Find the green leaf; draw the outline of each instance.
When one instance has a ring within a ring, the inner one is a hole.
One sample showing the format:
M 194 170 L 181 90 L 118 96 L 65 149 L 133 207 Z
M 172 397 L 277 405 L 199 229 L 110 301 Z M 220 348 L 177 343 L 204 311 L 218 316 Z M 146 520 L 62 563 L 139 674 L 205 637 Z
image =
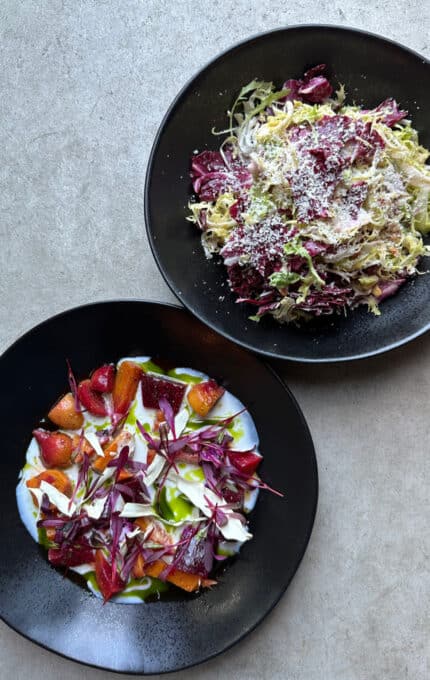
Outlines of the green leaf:
M 288 89 L 283 89 L 282 91 L 276 92 L 270 94 L 261 101 L 259 105 L 258 105 L 247 114 L 245 118 L 245 123 L 253 117 L 257 115 L 268 107 L 273 103 L 288 94 L 290 90 Z
M 253 98 L 261 100 L 259 104 L 246 114 L 243 122 L 246 122 L 269 106 L 275 101 L 281 98 L 289 93 L 289 89 L 284 89 L 278 92 L 272 92 L 273 88 L 273 83 L 263 81 L 253 80 L 240 90 L 239 94 L 228 114 L 230 126 L 226 132 L 233 134 L 233 119 L 238 105 L 248 99 L 252 106 Z M 250 93 L 252 93 L 249 98 Z
M 270 285 L 274 287 L 281 288 L 286 287 L 299 281 L 301 278 L 299 274 L 286 270 L 282 270 L 272 274 L 269 279 Z
M 298 236 L 296 236 L 284 245 L 284 252 L 288 255 L 297 255 L 305 259 L 309 269 L 309 272 L 314 280 L 315 284 L 319 287 L 324 286 L 325 284 L 324 280 L 320 277 L 314 266 L 312 259 L 309 253 L 306 249 L 301 243 Z
M 258 89 L 269 89 L 273 86 L 271 82 L 267 82 L 255 80 L 253 80 L 243 87 L 240 92 L 238 96 L 236 102 L 243 98 L 247 94 L 252 91 Z

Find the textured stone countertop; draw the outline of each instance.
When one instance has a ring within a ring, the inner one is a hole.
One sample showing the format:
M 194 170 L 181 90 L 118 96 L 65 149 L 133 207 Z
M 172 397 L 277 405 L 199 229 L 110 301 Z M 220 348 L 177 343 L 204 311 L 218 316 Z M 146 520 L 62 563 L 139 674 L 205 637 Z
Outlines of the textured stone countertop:
M 151 256 L 144 234 L 142 188 L 148 153 L 158 125 L 173 96 L 201 65 L 236 41 L 255 33 L 288 24 L 321 22 L 353 26 L 385 34 L 429 56 L 430 4 L 424 0 L 413 3 L 379 0 L 363 7 L 351 0 L 254 3 L 218 1 L 140 0 L 4 0 L 0 7 L 1 54 L 0 87 L 1 128 L 0 313 L 0 349 L 4 349 L 25 330 L 58 311 L 88 301 L 131 296 L 174 302 Z M 328 366 L 276 364 L 301 404 L 314 438 L 319 462 L 320 502 L 312 539 L 298 574 L 277 608 L 251 636 L 220 658 L 174 677 L 190 680 L 201 678 L 324 680 L 425 680 L 430 677 L 429 479 L 430 475 L 428 398 L 430 387 L 430 335 L 386 355 L 359 363 Z M 62 680 L 114 678 L 113 674 L 78 666 L 30 643 L 1 623 L 0 628 L 0 678 L 7 680 Z

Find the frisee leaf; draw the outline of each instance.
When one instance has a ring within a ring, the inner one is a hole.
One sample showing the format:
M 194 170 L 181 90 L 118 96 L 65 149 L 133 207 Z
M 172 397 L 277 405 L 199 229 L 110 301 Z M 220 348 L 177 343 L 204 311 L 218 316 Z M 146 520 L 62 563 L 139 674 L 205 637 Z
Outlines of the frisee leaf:
M 280 270 L 282 271 L 275 272 L 269 277 L 269 281 L 270 285 L 274 287 L 281 288 L 286 287 L 299 281 L 301 278 L 299 274 L 286 270 Z
M 311 256 L 307 250 L 302 244 L 298 236 L 296 234 L 289 242 L 284 245 L 284 250 L 285 254 L 290 255 L 296 255 L 301 257 L 306 260 L 309 270 L 309 272 L 314 280 L 315 284 L 318 287 L 324 286 L 325 284 L 324 280 L 320 277 L 314 266 Z

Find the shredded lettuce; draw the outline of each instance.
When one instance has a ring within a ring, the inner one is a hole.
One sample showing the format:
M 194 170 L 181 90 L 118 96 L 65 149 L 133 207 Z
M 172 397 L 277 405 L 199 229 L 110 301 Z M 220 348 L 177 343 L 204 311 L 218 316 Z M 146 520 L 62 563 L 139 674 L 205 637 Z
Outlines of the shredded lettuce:
M 322 74 L 324 66 L 317 66 L 306 73 L 302 80 L 288 80 L 279 91 L 271 82 L 253 80 L 242 88 L 228 113 L 229 127 L 220 134 L 228 135 L 219 149 L 227 172 L 237 177 L 214 200 L 190 204 L 191 220 L 202 228 L 202 242 L 207 255 L 229 253 L 225 265 L 234 269 L 228 282 L 239 298 L 260 306 L 251 319 L 258 320 L 267 312 L 280 322 L 289 322 L 314 314 L 327 314 L 364 304 L 376 315 L 380 314 L 379 303 L 398 288 L 404 280 L 419 273 L 420 259 L 430 254 L 430 248 L 424 245 L 423 236 L 430 234 L 430 152 L 419 143 L 418 133 L 394 100 L 388 98 L 373 110 L 346 103 L 345 87 L 340 84 L 334 95 L 327 94 L 318 101 L 306 96 L 308 83 L 322 84 L 321 91 L 334 92 Z M 315 182 L 312 172 L 303 172 L 303 143 L 307 152 L 313 154 L 315 171 L 328 174 L 328 184 Z M 241 243 L 258 230 L 267 232 L 267 261 L 261 264 L 264 238 L 250 238 L 256 250 L 241 247 Z M 279 246 L 274 235 L 277 228 L 283 235 L 286 228 L 292 228 Z M 329 130 L 322 142 L 320 135 L 324 128 Z M 237 253 L 232 253 L 230 244 L 235 241 Z M 328 196 L 325 204 L 321 196 L 325 191 Z M 307 248 L 308 244 L 317 244 L 314 250 Z M 313 209 L 321 203 L 323 210 Z

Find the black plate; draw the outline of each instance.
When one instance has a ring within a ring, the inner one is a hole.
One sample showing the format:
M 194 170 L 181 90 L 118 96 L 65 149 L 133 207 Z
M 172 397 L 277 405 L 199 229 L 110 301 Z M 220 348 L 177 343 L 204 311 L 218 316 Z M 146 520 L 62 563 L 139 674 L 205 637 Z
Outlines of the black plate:
M 279 600 L 297 569 L 310 537 L 316 508 L 318 487 L 316 462 L 310 432 L 294 398 L 274 372 L 250 354 L 207 328 L 184 310 L 162 304 L 131 301 L 92 304 L 67 311 L 44 322 L 19 339 L 0 359 L 2 434 L 1 514 L 0 615 L 14 629 L 39 644 L 78 661 L 116 671 L 143 673 L 157 673 L 175 670 L 199 663 L 227 649 L 255 627 Z M 265 480 L 285 493 L 285 500 L 263 492 L 251 519 L 251 529 L 256 536 L 222 575 L 216 588 L 191 597 L 178 594 L 174 600 L 136 605 L 103 604 L 84 588 L 59 574 L 49 566 L 44 553 L 33 541 L 20 521 L 15 500 L 15 487 L 32 429 L 46 413 L 49 407 L 67 387 L 65 357 L 70 359 L 78 378 L 86 377 L 91 369 L 104 362 L 115 361 L 122 356 L 139 354 L 163 357 L 177 366 L 190 366 L 223 380 L 225 385 L 249 407 L 259 432 L 264 461 L 261 469 Z
M 402 107 L 408 109 L 424 145 L 430 148 L 430 63 L 417 54 L 391 41 L 357 30 L 326 26 L 298 26 L 260 35 L 230 49 L 201 70 L 176 98 L 160 127 L 149 162 L 146 185 L 146 223 L 149 240 L 158 265 L 171 289 L 196 316 L 223 335 L 253 350 L 269 356 L 311 362 L 325 362 L 359 358 L 383 352 L 417 337 L 430 327 L 430 277 L 423 276 L 406 284 L 396 296 L 383 303 L 381 317 L 377 318 L 362 308 L 344 318 L 339 317 L 301 328 L 280 326 L 270 318 L 258 324 L 247 319 L 254 311 L 250 306 L 234 304 L 234 296 L 228 291 L 224 267 L 206 259 L 201 248 L 197 229 L 185 220 L 191 189 L 189 174 L 190 155 L 194 149 L 218 148 L 221 139 L 211 135 L 211 128 L 225 129 L 226 113 L 243 85 L 256 78 L 273 81 L 280 86 L 287 77 L 298 77 L 311 65 L 327 63 L 333 82 L 345 83 L 349 99 L 370 108 L 388 97 L 395 97 Z

